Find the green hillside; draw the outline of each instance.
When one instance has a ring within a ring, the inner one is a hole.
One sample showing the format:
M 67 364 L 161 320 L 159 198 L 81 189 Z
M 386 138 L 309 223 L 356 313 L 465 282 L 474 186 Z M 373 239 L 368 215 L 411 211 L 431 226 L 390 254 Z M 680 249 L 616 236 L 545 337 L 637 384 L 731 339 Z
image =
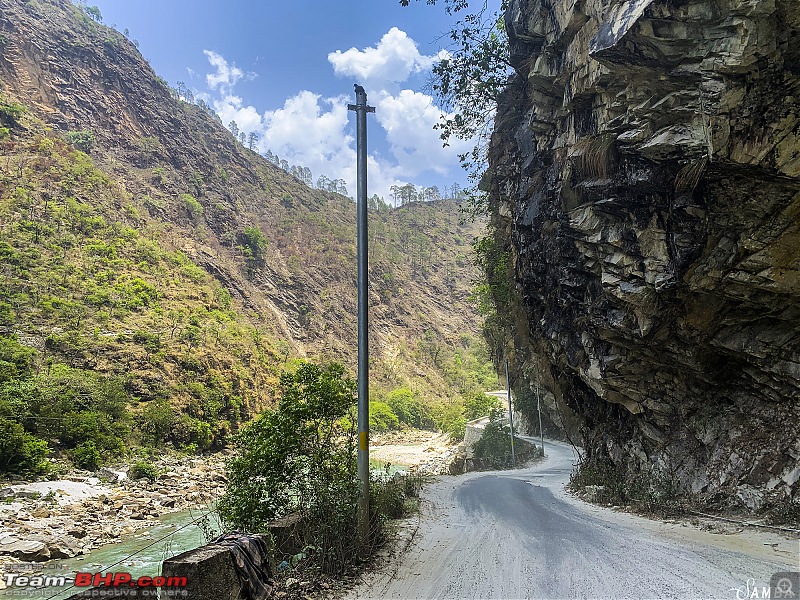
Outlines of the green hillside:
M 0 258 L 3 276 L 0 298 L 0 423 L 12 448 L 29 447 L 36 463 L 36 440 L 45 440 L 53 450 L 89 467 L 143 444 L 197 451 L 222 447 L 239 423 L 271 404 L 279 374 L 302 358 L 341 361 L 354 371 L 356 330 L 355 205 L 349 198 L 310 187 L 238 143 L 205 107 L 183 102 L 150 68 L 127 38 L 98 23 L 65 0 L 20 3 L 0 0 Z M 460 223 L 458 203 L 446 200 L 394 208 L 374 203 L 370 222 L 372 381 L 375 399 L 387 399 L 392 391 L 407 390 L 430 417 L 428 426 L 450 427 L 463 416 L 462 399 L 495 382 L 469 296 L 473 279 L 471 244 L 480 226 Z M 0 470 L 35 468 L 13 459 Z

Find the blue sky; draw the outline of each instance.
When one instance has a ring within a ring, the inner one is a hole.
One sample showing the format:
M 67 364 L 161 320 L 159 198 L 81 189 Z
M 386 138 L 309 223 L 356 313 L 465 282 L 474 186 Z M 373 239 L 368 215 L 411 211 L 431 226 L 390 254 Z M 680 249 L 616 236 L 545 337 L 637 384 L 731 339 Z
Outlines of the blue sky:
M 457 141 L 445 150 L 433 128 L 441 113 L 425 90 L 431 66 L 448 41 L 443 37 L 454 19 L 446 15 L 442 5 L 428 6 L 422 1 L 403 9 L 397 0 L 356 0 L 333 2 L 305 0 L 266 1 L 244 0 L 139 0 L 130 3 L 117 0 L 88 0 L 100 8 L 104 22 L 128 31 L 158 74 L 174 86 L 180 80 L 213 107 L 226 125 L 234 119 L 242 131 L 260 134 L 259 150 L 270 150 L 294 164 L 310 167 L 315 179 L 322 174 L 333 179 L 344 179 L 352 196 L 355 191 L 355 114 L 346 110 L 346 102 L 353 102 L 353 82 L 359 82 L 367 89 L 370 104 L 378 109 L 369 121 L 369 192 L 387 196 L 390 185 L 406 183 L 444 186 L 456 182 L 466 184 L 466 175 L 458 165 L 457 155 L 472 144 Z

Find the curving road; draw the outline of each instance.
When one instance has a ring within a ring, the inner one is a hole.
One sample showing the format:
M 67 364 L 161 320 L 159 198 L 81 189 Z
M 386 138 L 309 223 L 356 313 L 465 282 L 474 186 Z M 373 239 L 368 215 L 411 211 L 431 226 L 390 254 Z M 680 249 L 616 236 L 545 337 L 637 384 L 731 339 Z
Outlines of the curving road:
M 758 597 L 774 572 L 800 570 L 797 542 L 769 533 L 746 531 L 726 535 L 712 533 L 674 523 L 661 523 L 584 503 L 565 493 L 564 487 L 574 466 L 573 448 L 559 442 L 547 442 L 547 459 L 536 466 L 513 471 L 469 474 L 457 477 L 444 477 L 427 487 L 420 526 L 409 548 L 380 571 L 370 574 L 348 597 L 352 598 L 721 598 L 734 599 Z

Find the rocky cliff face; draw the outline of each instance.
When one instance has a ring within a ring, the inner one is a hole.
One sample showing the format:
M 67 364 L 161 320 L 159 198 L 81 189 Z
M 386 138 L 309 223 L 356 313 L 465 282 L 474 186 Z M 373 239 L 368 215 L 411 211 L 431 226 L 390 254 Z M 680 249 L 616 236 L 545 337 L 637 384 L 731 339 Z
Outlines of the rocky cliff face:
M 520 398 L 541 384 L 552 425 L 580 432 L 588 456 L 605 456 L 634 471 L 667 470 L 695 493 L 736 499 L 749 508 L 760 508 L 766 490 L 783 499 L 800 494 L 800 165 L 800 13 L 796 0 L 512 0 L 505 16 L 516 74 L 500 103 L 490 153 L 491 197 L 498 242 L 510 249 L 518 299 L 507 342 Z

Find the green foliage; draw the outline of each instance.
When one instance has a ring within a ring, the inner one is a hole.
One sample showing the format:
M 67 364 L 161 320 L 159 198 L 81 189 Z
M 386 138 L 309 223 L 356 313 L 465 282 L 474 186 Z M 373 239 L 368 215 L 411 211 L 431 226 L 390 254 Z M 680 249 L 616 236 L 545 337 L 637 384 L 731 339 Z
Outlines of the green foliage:
M 240 453 L 228 465 L 229 486 L 226 493 L 217 506 L 225 524 L 251 532 L 267 531 L 270 520 L 296 512 L 301 513 L 307 520 L 304 544 L 321 548 L 314 560 L 326 571 L 337 571 L 350 559 L 355 547 L 357 485 L 355 432 L 354 428 L 355 382 L 344 375 L 344 368 L 336 363 L 326 367 L 301 362 L 296 372 L 283 374 L 280 380 L 282 394 L 276 409 L 267 411 L 245 427 L 235 438 Z
M 0 127 L 0 140 L 6 139 L 6 138 L 10 137 L 10 129 L 6 127 Z
M 266 237 L 260 229 L 251 226 L 246 228 L 238 234 L 239 247 L 243 254 L 250 275 L 255 269 L 263 265 L 265 260 L 265 254 L 269 243 Z
M 393 390 L 387 395 L 386 402 L 397 417 L 399 421 L 411 427 L 422 429 L 430 429 L 434 428 L 435 424 L 429 410 L 419 399 L 415 398 L 413 392 L 407 388 L 398 388 Z
M 164 443 L 172 433 L 177 417 L 176 409 L 165 399 L 157 399 L 150 402 L 142 411 L 141 415 L 137 418 L 138 428 L 146 438 L 144 440 L 154 445 L 159 445 Z
M 487 3 L 481 3 L 478 11 L 466 14 L 454 24 L 448 36 L 452 43 L 446 56 L 432 67 L 432 89 L 439 105 L 446 109 L 436 127 L 446 146 L 452 137 L 463 140 L 479 139 L 478 143 L 471 153 L 461 155 L 462 162 L 477 175 L 483 160 L 482 154 L 499 96 L 507 86 L 511 72 L 508 37 L 505 28 L 503 14 L 508 4 L 507 0 L 502 0 L 498 11 L 487 14 Z M 469 9 L 469 0 L 445 0 L 444 4 L 449 15 Z M 409 0 L 400 0 L 400 5 L 409 6 Z M 428 0 L 428 4 L 434 4 L 436 0 Z
M 127 396 L 120 380 L 61 365 L 55 365 L 47 372 L 25 379 L 10 380 L 0 386 L 0 407 L 14 407 L 7 409 L 22 418 L 27 430 L 38 437 L 64 449 L 73 449 L 85 442 L 93 442 L 99 451 L 110 456 L 116 456 L 125 452 L 125 442 L 130 432 Z
M 419 496 L 423 483 L 422 476 L 414 474 L 408 474 L 403 476 L 391 477 L 372 477 L 370 484 L 370 510 L 373 520 L 397 519 L 405 517 L 419 506 Z
M 205 184 L 202 175 L 196 171 L 191 174 L 191 183 L 194 189 L 195 194 L 200 198 L 203 194 Z
M 98 470 L 101 460 L 101 455 L 96 446 L 95 442 L 90 440 L 82 443 L 75 447 L 71 452 L 71 456 L 72 460 L 77 467 L 93 471 Z
M 503 413 L 499 410 L 495 410 L 490 415 L 490 420 L 486 425 L 480 439 L 473 446 L 473 452 L 475 457 L 487 459 L 492 468 L 503 469 L 511 466 L 511 453 L 510 428 L 503 423 Z
M 369 403 L 369 426 L 371 431 L 382 432 L 393 430 L 399 429 L 399 421 L 397 416 L 388 404 L 380 401 L 373 401 Z
M 466 420 L 462 403 L 456 401 L 436 407 L 435 413 L 436 422 L 438 427 L 443 433 L 447 433 L 453 441 L 458 441 L 463 440 L 465 434 L 466 424 Z
M 139 146 L 142 152 L 150 154 L 156 152 L 161 146 L 159 139 L 156 137 L 144 137 L 139 140 Z
M 570 488 L 582 493 L 588 492 L 592 501 L 607 504 L 627 504 L 635 506 L 639 510 L 652 514 L 665 515 L 679 507 L 683 498 L 683 491 L 676 474 L 655 467 L 650 471 L 628 471 L 623 465 L 614 463 L 606 456 L 597 456 L 583 455 L 576 469 L 570 476 Z
M 17 378 L 27 377 L 31 375 L 33 360 L 37 352 L 32 348 L 19 344 L 15 336 L 8 336 L 0 335 L 0 383 Z
M 483 318 L 483 328 L 485 337 L 493 348 L 501 348 L 511 324 L 513 291 L 511 284 L 513 277 L 510 250 L 499 245 L 494 235 L 490 234 L 475 241 L 474 245 L 475 255 L 475 263 L 480 272 L 480 279 L 473 291 L 471 298 L 476 305 L 479 313 Z
M 47 443 L 26 432 L 21 424 L 7 418 L 0 417 L 0 473 L 17 473 L 23 475 L 34 475 L 45 473 L 48 469 L 46 458 L 49 452 Z
M 196 198 L 190 194 L 184 193 L 179 196 L 180 200 L 182 201 L 183 205 L 190 217 L 190 218 L 195 219 L 203 214 L 203 208 Z
M 151 463 L 146 461 L 138 461 L 131 466 L 127 475 L 133 480 L 135 480 L 144 478 L 154 482 L 157 478 L 159 473 L 157 467 Z
M 74 131 L 68 132 L 66 136 L 67 142 L 78 150 L 87 153 L 89 153 L 93 147 L 95 142 L 95 137 L 92 131 L 84 130 L 82 131 Z
M 214 440 L 214 435 L 210 423 L 199 418 L 184 413 L 177 421 L 174 426 L 170 436 L 178 446 L 189 451 L 195 452 L 208 450 L 211 447 Z
M 469 421 L 489 415 L 498 408 L 498 400 L 495 396 L 490 396 L 484 393 L 479 392 L 467 396 L 464 401 L 464 415 L 467 421 Z
M 102 16 L 100 10 L 97 6 L 93 5 L 84 5 L 80 8 L 82 8 L 83 12 L 93 20 L 98 23 L 102 22 Z
M 27 112 L 27 108 L 23 105 L 15 102 L 6 102 L 0 98 L 0 121 L 12 126 L 17 124 L 20 118 Z

